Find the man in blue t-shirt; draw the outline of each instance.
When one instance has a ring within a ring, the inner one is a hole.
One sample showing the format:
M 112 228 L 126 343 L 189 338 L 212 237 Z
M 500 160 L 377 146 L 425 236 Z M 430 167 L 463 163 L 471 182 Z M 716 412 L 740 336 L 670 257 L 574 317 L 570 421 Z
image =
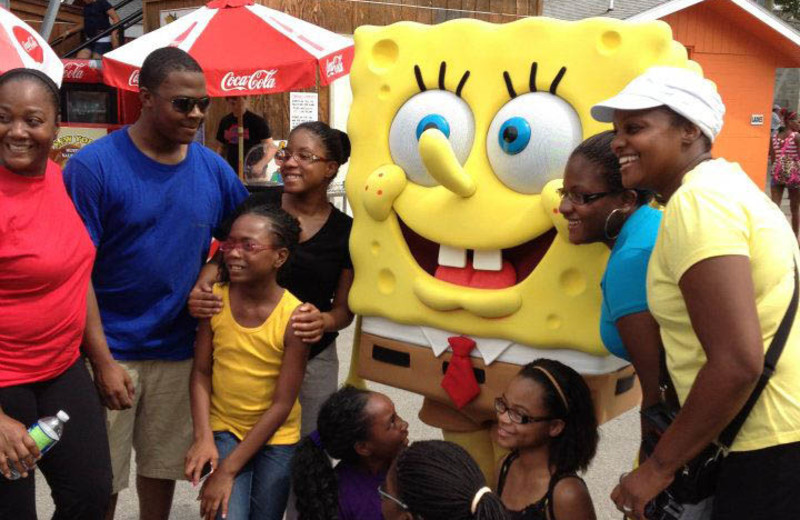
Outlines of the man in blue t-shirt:
M 183 459 L 191 442 L 192 426 L 188 392 L 196 323 L 187 312 L 186 301 L 208 253 L 212 233 L 248 194 L 228 164 L 209 149 L 192 141 L 209 105 L 203 73 L 196 61 L 182 50 L 172 47 L 155 50 L 147 57 L 140 71 L 141 116 L 135 123 L 83 148 L 68 163 L 63 174 L 68 190 L 97 248 L 93 280 L 105 332 L 113 356 L 127 371 L 135 384 L 134 406 L 129 410 L 109 412 L 108 423 L 114 481 L 111 511 L 112 516 L 118 491 L 127 487 L 131 447 L 137 451 L 137 487 L 141 511 L 147 511 L 150 518 L 168 519 L 175 481 L 183 478 Z

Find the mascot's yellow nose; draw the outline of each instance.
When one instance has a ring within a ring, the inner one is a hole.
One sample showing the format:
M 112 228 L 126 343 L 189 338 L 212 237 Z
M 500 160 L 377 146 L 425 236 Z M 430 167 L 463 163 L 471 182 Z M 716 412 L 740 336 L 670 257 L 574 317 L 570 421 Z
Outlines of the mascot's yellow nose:
M 419 150 L 422 161 L 430 175 L 447 189 L 463 198 L 468 198 L 476 192 L 476 184 L 463 168 L 459 162 L 446 136 L 439 129 L 429 128 L 422 133 L 419 140 Z

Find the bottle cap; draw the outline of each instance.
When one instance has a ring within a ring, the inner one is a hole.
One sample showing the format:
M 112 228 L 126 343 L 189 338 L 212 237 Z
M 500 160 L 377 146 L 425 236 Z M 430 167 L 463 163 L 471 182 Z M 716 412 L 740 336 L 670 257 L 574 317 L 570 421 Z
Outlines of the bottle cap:
M 65 411 L 61 410 L 57 413 L 57 418 L 62 422 L 66 423 L 70 418 L 68 414 Z

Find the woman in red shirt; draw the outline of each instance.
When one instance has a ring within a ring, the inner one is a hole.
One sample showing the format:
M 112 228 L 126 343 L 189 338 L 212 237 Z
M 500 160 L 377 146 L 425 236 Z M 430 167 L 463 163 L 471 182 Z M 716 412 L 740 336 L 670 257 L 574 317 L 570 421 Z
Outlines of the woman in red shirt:
M 0 76 L 0 309 L 0 431 L 0 518 L 36 518 L 33 468 L 40 467 L 52 490 L 56 508 L 55 518 L 103 519 L 110 493 L 111 470 L 103 410 L 85 363 L 80 358 L 81 344 L 93 365 L 100 393 L 110 408 L 130 407 L 133 394 L 130 380 L 112 360 L 105 341 L 90 280 L 95 251 L 91 241 L 64 188 L 61 171 L 47 156 L 58 131 L 59 109 L 58 86 L 44 74 L 30 69 L 15 69 Z M 39 461 L 39 449 L 25 429 L 42 416 L 54 416 L 61 409 L 72 417 L 58 445 Z M 23 476 L 9 481 L 12 466 Z

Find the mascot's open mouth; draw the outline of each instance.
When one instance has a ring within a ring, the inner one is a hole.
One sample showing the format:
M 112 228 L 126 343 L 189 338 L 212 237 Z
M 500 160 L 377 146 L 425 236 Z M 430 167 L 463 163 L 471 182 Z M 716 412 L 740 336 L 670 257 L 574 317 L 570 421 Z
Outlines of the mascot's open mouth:
M 477 253 L 473 250 L 458 250 L 444 246 L 423 237 L 414 231 L 398 217 L 400 227 L 409 250 L 420 267 L 433 277 L 456 285 L 484 289 L 503 289 L 517 284 L 525 280 L 536 267 L 547 252 L 557 233 L 554 227 L 534 239 L 514 247 L 495 251 Z M 466 258 L 463 267 L 445 264 L 459 263 L 447 260 L 453 252 Z

